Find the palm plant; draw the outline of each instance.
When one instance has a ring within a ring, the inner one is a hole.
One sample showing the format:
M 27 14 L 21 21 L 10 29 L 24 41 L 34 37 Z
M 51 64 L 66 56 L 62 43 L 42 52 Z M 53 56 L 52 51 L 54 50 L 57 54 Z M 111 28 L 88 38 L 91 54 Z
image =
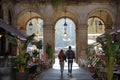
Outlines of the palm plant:
M 102 41 L 102 39 L 98 39 L 98 41 L 102 46 L 102 48 L 106 56 L 107 60 L 107 66 L 106 64 L 107 68 L 107 78 L 108 80 L 112 80 L 113 76 L 114 64 L 115 60 L 115 56 L 119 51 L 120 53 L 120 44 L 119 46 L 120 42 L 118 39 L 117 41 L 115 37 L 112 36 L 114 35 L 109 34 L 105 34 L 104 37 L 101 38 L 105 38 L 103 40 L 105 41 Z
M 55 54 L 53 53 L 52 46 L 48 43 L 47 42 L 46 49 L 47 59 L 46 66 L 47 68 L 52 67 L 53 61 L 55 57 Z
M 29 56 L 26 56 L 27 47 L 30 42 L 34 39 L 35 34 L 28 36 L 25 42 L 24 43 L 23 45 L 21 42 L 18 42 L 19 46 L 18 44 L 19 52 L 19 54 L 17 56 L 17 68 L 19 72 L 25 72 L 27 67 L 27 57 Z
M 52 47 L 48 42 L 46 46 L 46 51 L 48 59 L 53 59 L 55 56 L 52 50 Z
M 19 55 L 18 53 L 16 57 L 17 61 L 16 59 L 17 63 L 16 61 L 17 70 L 20 72 L 25 72 L 26 71 L 27 63 L 27 58 L 29 56 L 26 56 L 25 52 L 26 54 L 28 44 L 34 39 L 35 34 L 31 35 L 27 37 L 25 42 L 23 43 L 24 42 L 20 41 L 20 39 L 16 39 L 14 36 L 14 38 L 8 35 L 6 35 L 6 37 L 10 43 L 16 46 L 19 50 Z

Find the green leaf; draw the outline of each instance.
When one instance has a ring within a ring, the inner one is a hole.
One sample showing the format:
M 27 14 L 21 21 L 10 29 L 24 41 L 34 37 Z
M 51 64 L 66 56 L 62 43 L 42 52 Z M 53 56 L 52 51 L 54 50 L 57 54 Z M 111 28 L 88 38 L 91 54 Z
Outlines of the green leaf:
M 38 41 L 36 46 L 38 49 L 42 49 L 42 40 Z
M 29 43 L 34 39 L 35 35 L 36 34 L 33 34 L 29 36 L 28 35 L 27 39 L 24 44 L 22 50 L 26 50 Z
M 52 50 L 52 46 L 48 43 L 47 42 L 46 49 L 46 54 L 47 54 L 49 59 L 51 58 L 55 58 L 53 57 L 55 56 Z
M 15 37 L 9 36 L 7 33 L 5 36 L 6 38 L 12 45 L 17 46 L 18 46 L 17 39 Z
M 57 10 L 61 8 L 63 8 L 64 4 L 64 0 L 51 0 L 51 2 L 53 9 Z

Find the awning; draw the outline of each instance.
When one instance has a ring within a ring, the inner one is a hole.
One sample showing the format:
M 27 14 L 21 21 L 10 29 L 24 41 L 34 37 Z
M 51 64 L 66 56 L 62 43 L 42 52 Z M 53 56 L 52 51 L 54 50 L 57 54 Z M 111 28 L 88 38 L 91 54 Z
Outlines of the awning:
M 120 38 L 120 34 L 119 36 L 120 32 L 120 27 L 115 27 L 117 28 L 111 29 L 111 30 L 106 32 L 103 34 L 99 36 L 98 36 L 96 40 L 98 41 L 96 42 L 104 41 L 105 43 L 106 39 L 106 36 L 104 35 L 109 34 L 110 34 L 114 36 L 114 39 L 119 40 Z M 119 33 L 119 34 L 118 35 L 118 33 Z
M 115 27 L 115 28 L 109 31 L 105 32 L 105 34 L 109 34 L 108 33 L 112 34 L 118 32 L 119 34 L 120 30 L 120 25 L 119 27 Z
M 10 25 L 5 23 L 5 22 L 0 21 L 0 28 L 2 28 L 11 33 L 11 34 L 23 39 L 26 39 L 27 35 L 16 28 Z

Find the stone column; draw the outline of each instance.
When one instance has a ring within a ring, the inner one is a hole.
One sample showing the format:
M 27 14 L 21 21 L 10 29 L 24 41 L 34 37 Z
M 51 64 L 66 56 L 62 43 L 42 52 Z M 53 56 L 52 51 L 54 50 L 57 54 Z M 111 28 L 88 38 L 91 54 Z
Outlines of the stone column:
M 4 3 L 2 4 L 3 14 L 3 20 L 4 22 L 8 23 L 8 7 L 6 3 Z M 4 49 L 4 51 L 5 53 L 8 49 L 8 41 L 5 37 L 4 42 L 4 47 L 3 45 Z
M 78 34 L 79 39 L 77 40 L 80 40 L 76 42 L 80 44 L 77 45 L 79 51 L 78 55 L 78 59 L 79 65 L 83 65 L 81 66 L 85 65 L 84 66 L 86 65 L 86 50 L 88 43 L 87 44 L 88 39 L 88 35 L 87 24 L 80 24 L 79 27 L 78 32 L 79 36 Z
M 54 29 L 52 27 L 54 26 L 51 24 L 45 24 L 44 27 L 44 52 L 47 52 L 45 51 L 46 47 L 46 44 L 49 43 L 52 47 L 53 51 L 54 49 Z
M 7 24 L 8 22 L 8 8 L 7 4 L 4 4 L 2 5 L 3 9 L 3 19 Z
M 80 53 L 79 52 L 79 46 L 80 48 L 79 43 L 80 45 L 79 36 L 79 30 L 80 29 L 76 28 L 76 57 L 77 61 Z
M 79 26 L 81 26 L 79 31 L 80 33 L 79 32 L 80 36 L 80 43 L 82 46 L 81 45 L 81 50 L 87 49 L 85 48 L 87 47 L 88 35 L 87 24 L 82 24 Z

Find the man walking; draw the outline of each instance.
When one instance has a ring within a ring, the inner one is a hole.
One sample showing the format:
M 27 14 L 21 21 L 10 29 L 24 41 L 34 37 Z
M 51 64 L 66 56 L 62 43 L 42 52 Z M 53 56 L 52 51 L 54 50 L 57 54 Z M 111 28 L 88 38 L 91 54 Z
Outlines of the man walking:
M 72 71 L 73 59 L 75 59 L 75 54 L 73 50 L 72 51 L 71 46 L 69 46 L 69 48 L 66 52 L 66 57 L 68 60 L 68 75 L 72 76 L 70 75 L 72 75 Z

